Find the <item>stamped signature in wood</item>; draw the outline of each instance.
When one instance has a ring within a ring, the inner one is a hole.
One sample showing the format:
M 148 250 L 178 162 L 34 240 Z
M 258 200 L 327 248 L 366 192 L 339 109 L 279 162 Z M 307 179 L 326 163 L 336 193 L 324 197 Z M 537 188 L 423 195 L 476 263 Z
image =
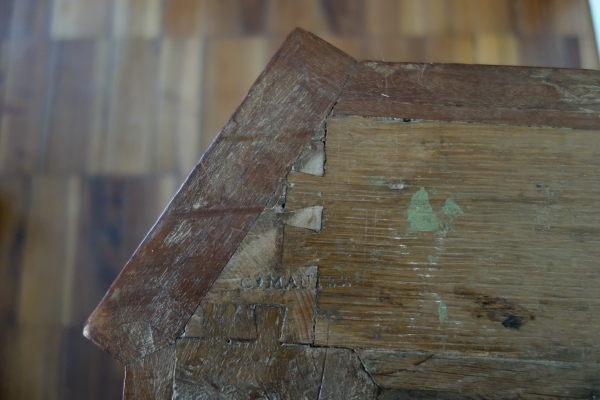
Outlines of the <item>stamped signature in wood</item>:
M 240 286 L 244 289 L 282 290 L 307 290 L 315 287 L 316 276 L 312 274 L 300 274 L 296 275 L 291 275 L 287 276 L 283 275 L 277 276 L 268 275 L 264 278 L 262 275 L 252 276 L 245 276 L 240 281 Z

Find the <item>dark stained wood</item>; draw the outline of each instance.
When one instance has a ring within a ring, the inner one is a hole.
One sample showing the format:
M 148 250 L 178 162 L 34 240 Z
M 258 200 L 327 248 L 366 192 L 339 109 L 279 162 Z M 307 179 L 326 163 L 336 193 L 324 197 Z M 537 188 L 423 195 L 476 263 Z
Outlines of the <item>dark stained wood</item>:
M 6 357 L 6 362 L 2 371 L 4 375 L 0 385 L 0 394 L 2 398 L 13 399 L 57 400 L 61 399 L 61 391 L 64 387 L 61 383 L 61 327 L 38 324 L 25 324 L 21 323 L 17 326 L 1 327 L 5 332 L 3 345 L 5 348 L 2 355 Z
M 597 115 L 600 110 L 599 96 L 600 92 L 600 73 L 596 71 L 576 71 L 555 69 L 443 64 L 386 63 L 371 61 L 360 61 L 333 111 L 334 115 L 361 115 L 365 116 L 507 124 L 564 127 L 583 129 L 597 129 Z
M 295 160 L 318 128 L 336 100 L 354 64 L 353 59 L 305 31 L 297 30 L 292 33 L 255 84 L 244 101 L 201 160 L 159 221 L 133 256 L 87 323 L 85 332 L 87 336 L 122 362 L 127 363 L 168 345 L 181 333 L 185 324 L 224 266 Z

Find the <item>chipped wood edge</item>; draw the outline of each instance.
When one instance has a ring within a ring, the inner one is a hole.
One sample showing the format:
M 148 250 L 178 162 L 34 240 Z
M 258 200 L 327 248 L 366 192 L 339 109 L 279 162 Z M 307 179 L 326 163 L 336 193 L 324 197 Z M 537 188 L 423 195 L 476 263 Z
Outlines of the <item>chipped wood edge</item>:
M 325 105 L 322 111 L 316 110 L 314 115 L 309 115 L 315 122 L 312 132 L 297 132 L 298 128 L 292 125 L 284 126 L 292 150 L 288 159 L 283 161 L 288 167 L 278 178 L 265 183 L 274 194 L 280 181 L 285 177 L 300 154 L 320 128 L 341 94 L 356 64 L 356 60 L 310 33 L 298 28 L 291 33 L 263 71 L 238 108 L 215 139 L 159 219 L 113 284 L 85 325 L 84 335 L 123 364 L 129 364 L 173 344 L 177 334 L 166 334 L 152 324 L 152 314 L 158 311 L 152 308 L 157 299 L 125 309 L 127 301 L 119 302 L 120 291 L 130 285 L 137 285 L 141 291 L 146 285 L 142 282 L 131 281 L 135 271 L 145 269 L 146 265 L 134 262 L 137 254 L 157 236 L 164 236 L 173 231 L 173 224 L 160 223 L 169 219 L 170 212 L 177 207 L 176 202 L 186 188 L 194 188 L 201 192 L 207 188 L 198 185 L 202 172 L 210 168 L 210 163 L 220 163 L 219 168 L 225 169 L 238 161 L 233 159 L 221 160 L 210 156 L 218 153 L 220 149 L 229 146 L 223 135 L 233 136 L 239 131 L 241 136 L 248 127 L 238 125 L 237 115 L 252 113 L 253 107 L 252 96 L 262 92 L 261 82 L 273 74 L 275 89 L 286 90 L 289 78 L 276 75 L 277 67 L 293 65 L 293 73 L 305 80 L 301 88 L 306 94 L 301 101 L 315 103 L 316 98 Z M 208 278 L 209 282 L 203 289 L 193 294 L 193 301 L 198 305 L 227 262 L 217 266 Z M 139 337 L 132 335 L 117 335 L 128 324 L 134 324 L 147 333 Z M 231 241 L 234 251 L 250 229 L 251 223 L 243 227 L 242 232 Z M 266 205 L 262 202 L 248 212 L 252 214 L 251 221 L 255 221 Z M 232 214 L 219 212 L 212 222 L 216 224 L 224 224 Z M 180 331 L 193 313 L 194 309 L 176 319 Z M 342 71 L 335 78 L 330 78 L 332 66 Z M 325 58 L 314 52 L 319 50 L 326 52 Z M 298 57 L 303 61 L 299 64 L 292 64 Z M 296 91 L 289 96 L 299 96 Z M 171 252 L 182 250 L 176 247 Z M 165 295 L 163 289 L 159 295 Z M 164 270 L 157 273 L 165 274 Z

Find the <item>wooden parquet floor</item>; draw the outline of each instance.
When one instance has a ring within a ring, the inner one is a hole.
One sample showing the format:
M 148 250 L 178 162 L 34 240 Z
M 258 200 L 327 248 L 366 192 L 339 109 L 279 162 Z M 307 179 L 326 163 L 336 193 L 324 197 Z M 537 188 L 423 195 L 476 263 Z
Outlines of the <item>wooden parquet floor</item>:
M 286 36 L 297 25 L 320 36 L 356 58 L 399 61 L 526 65 L 599 69 L 587 0 L 190 0 L 0 0 L 0 399 L 115 399 L 121 396 L 123 367 L 81 336 L 82 325 L 176 190 Z

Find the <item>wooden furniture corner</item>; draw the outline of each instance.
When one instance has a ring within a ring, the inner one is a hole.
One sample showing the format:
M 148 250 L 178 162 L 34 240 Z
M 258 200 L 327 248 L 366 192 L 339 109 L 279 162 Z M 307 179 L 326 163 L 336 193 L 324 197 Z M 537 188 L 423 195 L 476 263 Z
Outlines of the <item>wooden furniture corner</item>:
M 596 71 L 523 67 L 358 61 L 308 32 L 298 28 L 290 34 L 124 268 L 86 324 L 83 334 L 126 366 L 124 398 L 227 399 L 283 398 L 300 399 L 511 398 L 595 398 L 600 395 L 600 268 L 600 196 L 600 73 Z

